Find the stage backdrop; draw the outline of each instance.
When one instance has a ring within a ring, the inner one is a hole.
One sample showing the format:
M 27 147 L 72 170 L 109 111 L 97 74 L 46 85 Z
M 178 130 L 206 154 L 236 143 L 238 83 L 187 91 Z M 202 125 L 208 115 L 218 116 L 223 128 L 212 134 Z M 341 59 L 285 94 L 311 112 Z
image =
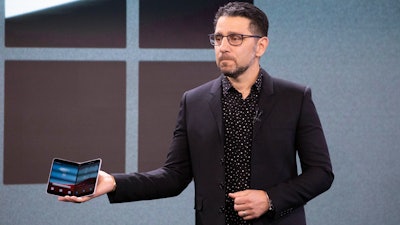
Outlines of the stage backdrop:
M 7 18 L 11 0 L 0 0 L 0 105 L 0 176 L 0 225 L 87 224 L 133 224 L 137 225 L 194 224 L 194 192 L 192 183 L 180 196 L 172 198 L 110 205 L 105 195 L 84 204 L 61 203 L 53 196 L 46 194 L 46 183 L 52 157 L 59 157 L 80 161 L 102 157 L 104 170 L 111 172 L 147 171 L 161 166 L 165 158 L 172 135 L 182 92 L 218 76 L 213 50 L 206 35 L 213 32 L 212 20 L 216 10 L 228 1 L 142 0 L 94 0 L 78 1 Z M 400 162 L 399 140 L 400 134 L 400 2 L 395 0 L 372 1 L 368 0 L 288 1 L 257 0 L 251 1 L 267 13 L 270 20 L 270 44 L 261 64 L 271 75 L 301 83 L 310 86 L 326 135 L 336 176 L 332 188 L 306 205 L 308 224 L 313 225 L 381 224 L 396 225 L 400 223 L 400 215 L 397 211 L 400 200 Z

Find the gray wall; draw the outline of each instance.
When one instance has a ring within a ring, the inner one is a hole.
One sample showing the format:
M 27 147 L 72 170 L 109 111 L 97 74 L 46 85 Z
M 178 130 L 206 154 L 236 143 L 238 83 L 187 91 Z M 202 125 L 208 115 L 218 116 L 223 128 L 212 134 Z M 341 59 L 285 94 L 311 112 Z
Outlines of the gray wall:
M 261 64 L 273 75 L 312 86 L 314 100 L 322 121 L 329 146 L 336 178 L 331 189 L 306 205 L 308 223 L 312 225 L 329 224 L 395 225 L 400 224 L 398 209 L 400 204 L 400 165 L 399 161 L 400 106 L 400 2 L 396 0 L 374 1 L 370 0 L 288 1 L 258 1 L 254 3 L 266 11 L 270 19 L 270 46 Z M 105 196 L 83 204 L 59 203 L 55 197 L 45 194 L 45 184 L 27 185 L 5 185 L 0 182 L 0 225 L 31 224 L 194 224 L 193 185 L 178 197 L 168 199 L 111 205 Z M 154 61 L 165 60 L 176 61 L 214 61 L 213 49 L 138 49 L 138 0 L 127 1 L 127 49 L 19 48 L 4 48 L 4 0 L 0 0 L 0 104 L 4 106 L 4 60 L 127 60 L 127 70 L 126 171 L 137 171 L 138 103 L 137 91 L 138 81 L 138 61 Z M 3 147 L 0 151 L 0 180 L 3 180 Z M 1 106 L 0 115 L 0 133 L 3 134 L 4 110 Z

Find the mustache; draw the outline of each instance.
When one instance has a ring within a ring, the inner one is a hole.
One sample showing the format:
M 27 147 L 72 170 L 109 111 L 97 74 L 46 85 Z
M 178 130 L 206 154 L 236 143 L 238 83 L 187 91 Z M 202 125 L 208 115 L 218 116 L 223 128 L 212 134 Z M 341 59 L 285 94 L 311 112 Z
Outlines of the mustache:
M 223 55 L 218 58 L 220 61 L 223 60 L 235 60 L 235 58 L 230 56 L 224 55 Z

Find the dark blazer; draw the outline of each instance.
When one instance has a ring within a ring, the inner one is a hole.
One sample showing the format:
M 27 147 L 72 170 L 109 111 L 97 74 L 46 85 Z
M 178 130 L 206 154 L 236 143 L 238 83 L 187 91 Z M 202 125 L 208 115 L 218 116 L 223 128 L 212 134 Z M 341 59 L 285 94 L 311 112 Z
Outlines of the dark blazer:
M 327 146 L 319 118 L 312 100 L 310 89 L 296 84 L 269 76 L 265 71 L 261 70 L 263 74 L 262 89 L 259 102 L 259 117 L 255 119 L 251 166 L 251 189 L 265 190 L 272 200 L 276 210 L 275 218 L 270 218 L 264 215 L 254 221 L 253 225 L 270 224 L 289 224 L 298 225 L 305 224 L 304 205 L 310 200 L 328 189 L 333 181 L 333 174 Z M 195 201 L 196 225 L 223 225 L 225 220 L 224 215 L 225 193 L 224 188 L 224 132 L 221 107 L 221 82 L 222 76 L 216 79 L 184 93 L 181 102 L 175 131 L 168 155 L 164 166 L 156 170 L 144 173 L 120 174 L 114 174 L 117 185 L 116 191 L 108 194 L 111 203 L 151 199 L 175 196 L 182 192 L 193 179 L 195 187 Z M 302 172 L 298 175 L 296 159 L 297 152 L 300 159 Z

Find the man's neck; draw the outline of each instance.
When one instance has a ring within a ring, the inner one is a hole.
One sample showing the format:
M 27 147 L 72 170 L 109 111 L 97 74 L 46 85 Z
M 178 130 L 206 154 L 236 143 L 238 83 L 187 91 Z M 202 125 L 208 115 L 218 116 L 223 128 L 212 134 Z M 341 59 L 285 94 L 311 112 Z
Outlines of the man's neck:
M 228 77 L 228 78 L 232 85 L 236 90 L 242 94 L 243 99 L 247 98 L 251 91 L 252 86 L 253 86 L 257 79 L 259 74 L 260 68 L 259 66 L 255 67 L 251 67 L 242 74 L 235 78 Z

